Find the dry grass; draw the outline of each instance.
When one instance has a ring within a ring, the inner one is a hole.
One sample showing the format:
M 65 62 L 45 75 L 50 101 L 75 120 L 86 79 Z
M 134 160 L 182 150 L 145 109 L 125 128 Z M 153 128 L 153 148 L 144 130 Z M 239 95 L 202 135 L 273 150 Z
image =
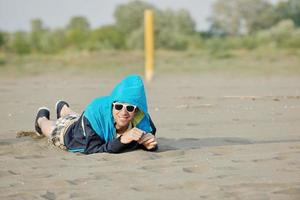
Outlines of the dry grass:
M 205 51 L 157 51 L 155 57 L 155 72 L 160 74 L 173 73 L 177 74 L 186 73 L 225 73 L 247 75 L 300 75 L 300 59 L 299 52 L 295 51 L 264 49 L 254 51 L 240 50 L 212 53 Z M 142 51 L 103 51 L 99 52 L 72 52 L 56 55 L 29 55 L 25 56 L 9 55 L 2 56 L 3 61 L 0 66 L 0 74 L 6 76 L 14 76 L 33 75 L 43 73 L 61 73 L 65 71 L 69 73 L 78 74 L 84 73 L 93 74 L 101 73 L 123 75 L 121 74 L 134 73 L 143 74 L 144 59 L 144 55 Z

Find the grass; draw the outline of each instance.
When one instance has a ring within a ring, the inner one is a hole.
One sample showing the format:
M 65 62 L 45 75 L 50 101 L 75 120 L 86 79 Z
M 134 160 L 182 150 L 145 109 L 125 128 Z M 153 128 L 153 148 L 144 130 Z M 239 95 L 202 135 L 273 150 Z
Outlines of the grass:
M 259 49 L 252 51 L 242 49 L 221 52 L 198 51 L 164 51 L 162 50 L 156 51 L 155 60 L 155 73 L 160 74 L 182 74 L 224 73 L 244 75 L 300 75 L 300 50 Z M 119 75 L 131 73 L 143 74 L 144 59 L 144 55 L 142 51 L 112 51 L 90 52 L 82 51 L 84 52 L 70 52 L 54 55 L 41 55 L 37 54 L 20 56 L 12 54 L 0 54 L 0 76 L 27 76 L 46 73 L 64 73 L 64 72 L 76 74 L 110 74 Z

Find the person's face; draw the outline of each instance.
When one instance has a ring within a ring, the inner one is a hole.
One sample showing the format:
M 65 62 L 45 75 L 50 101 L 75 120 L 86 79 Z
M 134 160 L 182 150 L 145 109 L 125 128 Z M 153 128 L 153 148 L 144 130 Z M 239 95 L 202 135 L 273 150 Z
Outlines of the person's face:
M 127 128 L 129 124 L 134 117 L 136 113 L 137 108 L 136 107 L 129 104 L 116 102 L 114 103 L 113 104 L 113 109 L 112 114 L 113 112 L 113 117 L 116 123 L 116 128 L 120 129 Z

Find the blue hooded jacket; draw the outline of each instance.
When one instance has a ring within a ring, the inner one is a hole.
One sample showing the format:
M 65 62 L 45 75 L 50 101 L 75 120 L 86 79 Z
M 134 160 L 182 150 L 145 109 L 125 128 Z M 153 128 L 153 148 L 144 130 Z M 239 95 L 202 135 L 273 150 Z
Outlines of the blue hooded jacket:
M 100 137 L 100 138 L 106 142 L 111 141 L 116 137 L 116 130 L 114 124 L 114 119 L 112 113 L 112 102 L 119 102 L 126 103 L 137 106 L 139 110 L 134 119 L 133 120 L 133 125 L 138 128 L 146 132 L 151 132 L 152 130 L 150 123 L 150 118 L 148 112 L 146 96 L 143 82 L 139 75 L 130 75 L 126 77 L 118 84 L 116 86 L 111 93 L 110 96 L 106 96 L 97 98 L 90 103 L 86 108 L 84 112 L 84 115 L 88 120 L 95 131 Z

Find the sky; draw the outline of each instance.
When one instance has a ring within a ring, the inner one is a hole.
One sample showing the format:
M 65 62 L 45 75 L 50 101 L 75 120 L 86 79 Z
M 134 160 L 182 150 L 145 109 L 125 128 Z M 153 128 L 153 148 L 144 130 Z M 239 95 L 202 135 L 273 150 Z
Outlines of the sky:
M 0 31 L 30 31 L 30 21 L 37 18 L 41 19 L 45 27 L 53 29 L 65 27 L 72 16 L 82 16 L 86 17 L 93 28 L 108 24 L 114 23 L 114 19 L 113 14 L 116 6 L 120 4 L 125 4 L 131 1 L 129 0 L 0 0 Z M 204 31 L 208 29 L 209 25 L 207 19 L 210 15 L 211 11 L 211 5 L 216 0 L 144 0 L 144 1 L 152 4 L 160 9 L 170 9 L 174 10 L 185 9 L 189 11 L 196 24 L 196 29 Z M 268 0 L 276 3 L 279 0 Z

